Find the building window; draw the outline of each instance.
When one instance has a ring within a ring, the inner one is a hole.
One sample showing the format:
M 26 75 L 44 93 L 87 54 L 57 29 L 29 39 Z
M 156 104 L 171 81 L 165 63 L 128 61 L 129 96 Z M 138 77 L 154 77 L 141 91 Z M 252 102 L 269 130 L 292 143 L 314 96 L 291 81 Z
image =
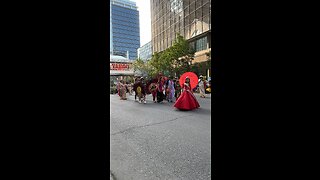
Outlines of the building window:
M 189 44 L 191 49 L 195 50 L 196 52 L 204 50 L 208 49 L 207 48 L 207 36 L 204 37 L 199 39 L 193 42 L 190 42 Z
M 195 42 L 191 42 L 189 45 L 192 50 L 195 50 Z
M 208 21 L 210 21 L 210 17 L 209 16 L 205 16 L 204 18 L 203 16 L 203 30 L 204 32 L 209 30 L 210 29 L 211 29 L 209 25 L 210 22 Z
M 202 4 L 202 0 L 197 0 L 196 3 L 196 9 L 200 8 Z
M 189 9 L 190 7 L 190 13 L 194 12 L 196 8 L 195 6 L 195 2 L 193 2 L 191 3 Z

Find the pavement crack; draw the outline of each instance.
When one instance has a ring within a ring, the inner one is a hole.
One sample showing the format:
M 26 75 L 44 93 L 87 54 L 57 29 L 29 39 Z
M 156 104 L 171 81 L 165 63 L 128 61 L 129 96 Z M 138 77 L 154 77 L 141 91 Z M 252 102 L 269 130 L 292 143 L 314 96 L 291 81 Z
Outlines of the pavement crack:
M 183 116 L 172 119 L 165 121 L 154 123 L 144 125 L 131 127 L 115 133 L 112 133 L 111 136 L 124 133 L 124 132 L 134 129 L 142 128 L 145 127 L 152 126 L 165 123 L 170 122 L 177 120 L 181 118 L 190 117 L 188 116 L 193 116 L 192 113 L 191 115 Z

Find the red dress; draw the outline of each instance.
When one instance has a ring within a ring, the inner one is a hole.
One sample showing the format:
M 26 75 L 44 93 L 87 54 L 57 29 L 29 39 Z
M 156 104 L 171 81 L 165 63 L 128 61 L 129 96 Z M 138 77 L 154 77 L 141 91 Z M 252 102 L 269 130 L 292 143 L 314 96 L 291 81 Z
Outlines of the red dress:
M 196 99 L 196 98 L 190 90 L 190 87 L 185 85 L 184 85 L 182 94 L 180 96 L 175 103 L 174 106 L 175 107 L 178 109 L 183 110 L 191 110 L 201 107 Z

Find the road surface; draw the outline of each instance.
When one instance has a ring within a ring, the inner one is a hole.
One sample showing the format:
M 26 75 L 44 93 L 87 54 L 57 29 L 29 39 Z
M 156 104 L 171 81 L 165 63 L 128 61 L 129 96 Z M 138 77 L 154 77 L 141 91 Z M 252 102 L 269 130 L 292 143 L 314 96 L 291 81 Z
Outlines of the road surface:
M 118 95 L 110 95 L 111 100 L 110 105 L 111 110 L 110 135 L 110 140 L 111 146 L 110 153 L 110 173 L 112 173 L 113 179 L 120 180 L 142 180 L 165 179 L 204 180 L 211 179 L 211 98 L 203 99 L 196 95 L 201 107 L 193 111 L 180 111 L 173 108 L 173 103 L 164 102 L 163 104 L 153 103 L 151 95 L 147 96 L 147 104 L 140 104 L 134 101 L 134 96 L 127 96 L 129 100 L 120 100 Z

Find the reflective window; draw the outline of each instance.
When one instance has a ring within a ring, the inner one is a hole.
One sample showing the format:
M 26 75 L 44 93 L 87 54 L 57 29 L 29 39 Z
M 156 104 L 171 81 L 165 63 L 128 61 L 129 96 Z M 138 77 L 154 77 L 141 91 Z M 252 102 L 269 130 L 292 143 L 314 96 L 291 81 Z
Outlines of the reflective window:
M 184 22 L 185 26 L 189 25 L 190 24 L 189 20 L 190 22 L 190 16 L 188 14 L 188 16 L 184 18 Z
M 192 50 L 195 50 L 195 42 L 190 42 L 189 45 Z
M 184 36 L 184 28 L 180 29 L 180 35 L 183 36 Z
M 158 0 L 153 3 L 153 0 L 151 0 L 152 27 L 152 39 L 153 49 L 159 52 L 159 51 L 164 50 L 172 45 L 172 43 L 175 39 L 177 33 L 179 33 L 187 39 L 188 39 L 192 36 L 196 36 L 210 29 L 211 25 L 211 21 L 210 14 L 211 11 L 210 0 Z M 202 49 L 204 46 L 204 39 L 201 40 L 200 39 L 197 46 L 195 42 L 195 49 Z
M 207 49 L 207 36 L 206 36 L 202 38 L 197 40 L 194 42 L 190 43 L 190 47 L 194 48 L 194 49 L 196 52 L 201 51 Z
M 202 21 L 198 21 L 196 22 L 196 26 L 197 34 L 195 35 L 198 35 L 202 33 L 203 32 Z
M 189 15 L 189 6 L 187 6 L 184 10 L 184 15 L 185 17 Z
M 129 58 L 131 59 L 135 59 L 137 54 L 136 52 L 137 50 L 140 46 L 140 41 L 139 18 L 139 13 L 137 10 L 131 9 L 126 8 L 114 5 L 112 5 L 112 11 L 111 9 L 112 17 L 112 36 L 114 52 L 116 54 L 122 55 L 126 56 L 128 50 L 129 52 Z
M 209 30 L 210 29 L 209 26 L 209 20 L 210 16 L 206 15 L 208 16 L 203 17 L 203 30 L 204 32 Z
M 203 15 L 205 16 L 209 14 L 210 10 L 210 4 L 208 3 L 202 7 Z
M 199 20 L 202 18 L 202 8 L 200 8 L 196 10 L 195 18 Z
M 196 3 L 196 9 L 200 8 L 202 4 L 202 0 L 197 0 Z
M 190 9 L 190 13 L 194 11 L 195 11 L 195 2 L 191 3 L 189 7 Z

